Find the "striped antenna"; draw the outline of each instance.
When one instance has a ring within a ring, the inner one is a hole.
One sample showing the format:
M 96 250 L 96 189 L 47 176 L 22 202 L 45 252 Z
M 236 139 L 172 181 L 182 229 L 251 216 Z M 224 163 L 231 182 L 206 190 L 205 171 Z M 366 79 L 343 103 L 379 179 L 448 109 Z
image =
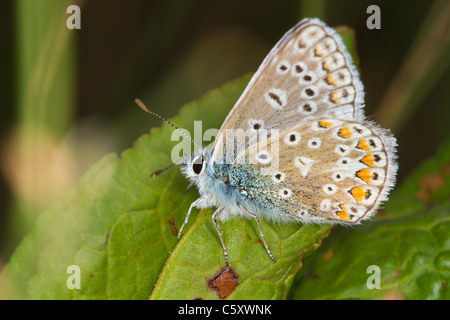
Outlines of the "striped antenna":
M 176 126 L 169 121 L 158 114 L 148 109 L 146 105 L 139 99 L 136 98 L 135 101 L 138 106 L 144 111 L 153 115 L 164 121 L 180 132 L 180 133 L 191 141 L 200 152 L 202 150 L 198 145 L 191 137 L 187 135 L 181 130 Z M 151 174 L 151 178 L 153 178 L 164 172 L 169 169 L 175 165 L 175 163 L 168 167 L 161 170 L 156 171 Z
M 169 121 L 158 114 L 148 109 L 146 105 L 139 99 L 136 98 L 135 101 L 138 106 L 144 111 L 153 115 L 164 121 L 180 132 L 181 134 L 187 138 L 192 141 L 192 142 L 200 152 L 203 149 L 199 147 L 199 146 L 191 137 L 187 135 L 181 130 L 176 126 Z

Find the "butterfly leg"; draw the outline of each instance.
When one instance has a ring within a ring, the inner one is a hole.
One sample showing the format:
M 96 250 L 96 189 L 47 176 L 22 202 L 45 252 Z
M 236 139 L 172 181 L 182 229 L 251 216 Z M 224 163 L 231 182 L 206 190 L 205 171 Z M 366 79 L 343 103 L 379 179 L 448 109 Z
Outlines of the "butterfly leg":
M 271 252 L 267 244 L 259 221 L 256 214 L 252 213 L 246 209 L 246 208 L 241 205 L 240 204 L 240 208 L 246 213 L 256 220 L 263 243 L 268 254 L 271 259 L 275 262 L 276 262 L 276 260 L 271 253 Z
M 201 202 L 205 200 L 205 197 L 200 197 L 200 198 L 193 202 L 190 207 L 186 216 L 184 222 L 181 227 L 178 233 L 178 239 L 180 238 L 181 234 L 182 231 L 184 227 L 187 223 L 189 219 L 192 209 L 196 206 Z
M 212 217 L 213 222 L 218 233 L 220 238 L 223 249 L 226 266 L 228 266 L 228 256 L 226 247 L 223 239 L 222 232 L 216 220 L 218 215 L 224 210 L 224 207 L 219 207 L 215 212 Z

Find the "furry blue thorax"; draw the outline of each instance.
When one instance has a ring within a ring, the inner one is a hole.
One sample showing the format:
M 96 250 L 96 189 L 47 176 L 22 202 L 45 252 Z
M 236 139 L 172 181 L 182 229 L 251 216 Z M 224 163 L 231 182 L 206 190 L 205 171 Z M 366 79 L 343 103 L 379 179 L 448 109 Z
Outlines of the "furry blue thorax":
M 211 163 L 212 150 L 206 146 L 201 153 L 195 153 L 187 158 L 181 168 L 182 173 L 197 187 L 202 200 L 195 206 L 200 209 L 212 207 L 222 207 L 225 209 L 217 219 L 224 220 L 237 215 L 249 218 L 249 215 L 242 210 L 241 205 L 249 211 L 270 220 L 278 221 L 293 220 L 287 211 L 289 203 L 270 196 L 271 193 L 277 191 L 270 188 L 270 177 L 262 175 L 260 169 L 254 166 L 245 164 Z M 201 163 L 202 164 L 201 171 L 196 173 L 193 165 Z M 260 193 L 266 193 L 268 198 L 261 198 Z

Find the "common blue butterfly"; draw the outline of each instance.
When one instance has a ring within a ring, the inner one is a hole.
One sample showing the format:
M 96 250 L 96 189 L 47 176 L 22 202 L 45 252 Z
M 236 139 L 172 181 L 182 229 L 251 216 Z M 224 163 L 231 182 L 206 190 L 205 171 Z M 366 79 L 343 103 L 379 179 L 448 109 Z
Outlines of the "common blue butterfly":
M 198 189 L 201 196 L 191 204 L 183 224 L 179 231 L 180 236 L 193 208 L 217 207 L 212 218 L 221 240 L 227 266 L 228 254 L 218 222 L 232 216 L 250 217 L 256 220 L 265 248 L 271 259 L 275 261 L 265 240 L 258 218 L 287 222 L 357 224 L 373 215 L 394 185 L 397 168 L 395 150 L 397 141 L 390 133 L 364 117 L 364 90 L 357 71 L 339 35 L 318 19 L 304 19 L 285 34 L 270 52 L 225 120 L 212 147 L 206 148 L 184 159 L 181 169 L 183 173 Z

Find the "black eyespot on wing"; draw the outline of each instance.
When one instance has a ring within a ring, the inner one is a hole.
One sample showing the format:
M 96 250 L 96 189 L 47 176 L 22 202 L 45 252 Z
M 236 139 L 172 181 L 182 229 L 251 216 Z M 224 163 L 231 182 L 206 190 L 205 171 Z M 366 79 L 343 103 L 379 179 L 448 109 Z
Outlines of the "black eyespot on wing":
M 280 97 L 276 94 L 272 92 L 269 92 L 268 94 L 270 98 L 274 100 L 279 106 L 283 106 L 283 103 Z
M 303 72 L 303 68 L 299 65 L 295 65 L 295 71 L 296 73 L 300 73 Z
M 305 112 L 311 112 L 312 110 L 312 108 L 310 104 L 307 103 L 303 105 L 303 108 Z

